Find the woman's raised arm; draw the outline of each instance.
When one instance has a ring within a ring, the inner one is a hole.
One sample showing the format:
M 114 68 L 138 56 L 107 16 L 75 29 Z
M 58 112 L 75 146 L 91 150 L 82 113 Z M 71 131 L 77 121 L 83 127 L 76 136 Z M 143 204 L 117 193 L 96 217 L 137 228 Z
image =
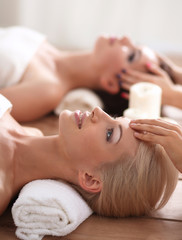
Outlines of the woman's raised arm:
M 162 104 L 164 104 L 174 106 L 182 109 L 182 85 L 174 83 L 166 71 L 162 69 L 158 66 L 156 64 L 152 64 L 148 63 L 147 65 L 146 63 L 146 68 L 148 69 L 149 73 L 140 72 L 135 70 L 127 70 L 127 72 L 122 75 L 122 87 L 127 90 L 129 90 L 132 85 L 139 82 L 148 82 L 153 83 L 161 87 L 162 91 Z M 181 75 L 181 84 L 182 84 L 182 73 Z
M 180 125 L 171 123 L 168 122 L 163 120 L 143 119 L 140 119 L 136 120 L 132 120 L 130 124 L 130 126 L 134 131 L 134 136 L 140 140 L 148 142 L 162 145 L 167 153 L 169 157 L 177 169 L 181 172 L 182 172 L 182 128 Z

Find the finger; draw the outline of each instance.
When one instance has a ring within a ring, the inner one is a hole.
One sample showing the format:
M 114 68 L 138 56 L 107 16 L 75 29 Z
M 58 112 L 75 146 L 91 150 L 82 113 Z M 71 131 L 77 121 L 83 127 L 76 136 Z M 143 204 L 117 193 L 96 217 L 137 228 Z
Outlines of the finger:
M 182 127 L 178 124 L 171 123 L 165 120 L 161 119 L 139 119 L 135 120 L 131 120 L 131 121 L 130 125 L 132 123 L 141 124 L 145 124 L 159 126 L 170 130 L 177 131 L 179 133 L 181 133 L 182 131 Z
M 131 76 L 127 74 L 126 74 L 122 76 L 122 82 L 126 82 L 132 84 L 136 83 L 140 81 L 138 78 Z
M 160 76 L 166 76 L 167 75 L 166 72 L 157 65 L 152 63 L 151 65 L 151 63 L 147 63 L 146 66 L 149 71 L 154 74 Z
M 141 119 L 131 120 L 131 122 L 138 123 L 144 124 L 142 123 L 144 123 L 153 125 L 165 127 L 171 129 L 169 128 L 174 127 L 174 129 L 177 127 L 181 127 L 180 125 L 176 123 L 176 124 L 159 118 L 160 119 Z
M 138 124 L 132 123 L 131 122 L 130 127 L 133 129 L 140 132 L 147 133 L 151 133 L 157 135 L 163 136 L 167 136 L 173 133 L 171 132 L 174 130 L 170 130 L 159 126 L 154 125 L 142 124 Z
M 121 97 L 125 99 L 129 99 L 129 94 L 125 92 L 122 92 L 120 95 Z
M 131 84 L 123 82 L 122 83 L 121 87 L 126 90 L 129 91 L 131 86 Z
M 131 76 L 135 78 L 140 78 L 143 74 L 147 74 L 146 73 L 136 70 L 132 69 L 128 69 L 127 71 L 123 76 L 127 75 Z
M 130 76 L 126 75 L 127 76 L 122 77 L 122 82 L 121 87 L 127 90 L 129 90 L 132 85 L 137 83 L 140 82 L 140 79 L 134 78 Z
M 134 132 L 134 135 L 137 139 L 148 142 L 162 145 L 162 146 L 167 142 L 166 139 L 168 137 L 164 136 L 157 135 L 147 132 Z
M 132 77 L 136 79 L 141 82 L 142 81 L 147 81 L 145 80 L 151 77 L 149 73 L 142 72 L 137 70 L 132 69 L 128 69 L 126 74 L 123 75 L 123 78 L 127 73 L 127 75 Z

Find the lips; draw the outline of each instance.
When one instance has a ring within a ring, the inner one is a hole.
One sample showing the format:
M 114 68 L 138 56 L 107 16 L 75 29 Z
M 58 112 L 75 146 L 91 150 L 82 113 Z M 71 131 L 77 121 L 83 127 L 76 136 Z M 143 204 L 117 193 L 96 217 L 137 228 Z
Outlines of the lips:
M 82 112 L 78 110 L 76 111 L 75 111 L 74 115 L 76 123 L 79 129 L 81 129 L 81 128 L 83 124 L 83 122 L 87 114 L 86 113 L 82 113 Z
M 109 42 L 111 45 L 115 42 L 116 38 L 117 37 L 110 37 L 109 40 Z

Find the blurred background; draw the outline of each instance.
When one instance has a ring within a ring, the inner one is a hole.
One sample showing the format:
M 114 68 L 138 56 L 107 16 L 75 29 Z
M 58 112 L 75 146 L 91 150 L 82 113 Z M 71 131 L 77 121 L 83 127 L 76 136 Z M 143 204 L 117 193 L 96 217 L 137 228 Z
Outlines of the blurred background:
M 182 55 L 182 0 L 0 0 L 0 27 L 5 27 L 15 25 L 21 25 L 29 27 L 39 31 L 47 35 L 48 40 L 59 48 L 70 49 L 86 49 L 92 47 L 98 35 L 103 34 L 121 36 L 126 35 L 130 37 L 137 43 L 148 45 L 157 51 L 169 54 Z

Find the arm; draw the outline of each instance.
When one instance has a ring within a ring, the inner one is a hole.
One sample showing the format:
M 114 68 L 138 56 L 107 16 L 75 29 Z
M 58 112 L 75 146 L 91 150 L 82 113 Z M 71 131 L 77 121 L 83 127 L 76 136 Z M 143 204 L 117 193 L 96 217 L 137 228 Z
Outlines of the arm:
M 174 83 L 178 84 L 182 84 L 182 67 L 178 66 L 167 57 L 163 55 L 157 54 L 156 54 L 159 60 L 159 64 L 162 69 L 166 71 L 173 81 Z
M 53 110 L 57 105 L 61 99 L 61 92 L 60 87 L 57 83 L 53 83 L 48 81 L 41 81 L 37 82 L 35 81 L 31 81 L 33 82 L 23 83 L 23 82 L 17 85 L 12 86 L 7 88 L 1 89 L 0 92 L 2 94 L 6 97 L 11 101 L 13 105 L 13 109 L 11 113 L 14 118 L 18 121 L 20 122 L 31 121 L 37 119 Z
M 130 126 L 134 131 L 134 136 L 139 139 L 148 142 L 162 145 L 171 160 L 176 168 L 181 172 L 182 172 L 182 127 L 179 125 L 170 123 L 163 120 L 150 120 L 146 119 L 142 120 L 141 119 L 139 120 L 135 120 L 131 121 Z
M 124 75 L 123 73 L 122 82 L 122 87 L 127 90 L 134 84 L 140 82 L 148 82 L 153 83 L 161 87 L 162 91 L 162 104 L 165 104 L 174 106 L 182 109 L 182 85 L 178 85 L 173 82 L 165 71 L 156 65 L 154 64 L 147 64 L 146 67 L 150 73 L 145 73 L 134 70 L 128 70 Z

